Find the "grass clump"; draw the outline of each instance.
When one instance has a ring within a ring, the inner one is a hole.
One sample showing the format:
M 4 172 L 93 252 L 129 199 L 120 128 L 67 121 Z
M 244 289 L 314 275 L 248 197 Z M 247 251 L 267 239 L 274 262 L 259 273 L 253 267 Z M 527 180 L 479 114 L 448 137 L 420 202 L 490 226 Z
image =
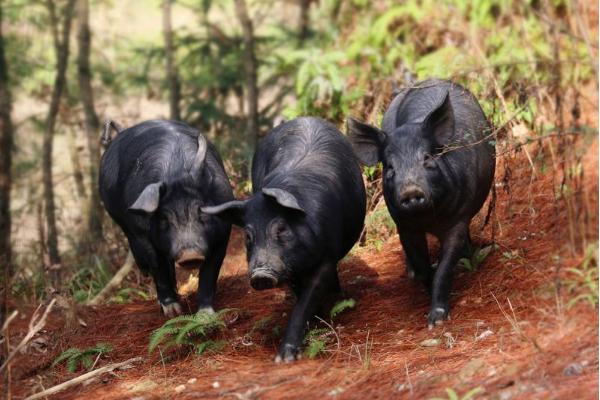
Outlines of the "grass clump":
M 572 278 L 565 281 L 566 286 L 569 293 L 573 294 L 578 293 L 566 304 L 569 309 L 581 301 L 589 303 L 594 309 L 598 304 L 599 299 L 598 290 L 598 281 L 599 277 L 598 264 L 598 244 L 595 243 L 588 246 L 583 260 L 579 266 L 575 268 L 568 268 L 567 271 Z
M 89 371 L 94 366 L 96 359 L 105 354 L 113 350 L 109 344 L 103 343 L 97 343 L 96 345 L 88 349 L 70 348 L 59 355 L 52 364 L 52 368 L 59 364 L 66 361 L 67 370 L 72 373 L 74 372 L 81 366 Z
M 225 342 L 208 339 L 211 334 L 221 331 L 227 326 L 223 319 L 224 315 L 233 310 L 229 309 L 225 309 L 215 313 L 210 313 L 202 312 L 190 315 L 184 315 L 178 316 L 167 321 L 164 325 L 153 332 L 151 336 L 147 352 L 152 353 L 157 347 L 161 346 L 161 352 L 173 347 L 185 348 L 199 355 L 209 351 L 220 351 L 224 346 Z

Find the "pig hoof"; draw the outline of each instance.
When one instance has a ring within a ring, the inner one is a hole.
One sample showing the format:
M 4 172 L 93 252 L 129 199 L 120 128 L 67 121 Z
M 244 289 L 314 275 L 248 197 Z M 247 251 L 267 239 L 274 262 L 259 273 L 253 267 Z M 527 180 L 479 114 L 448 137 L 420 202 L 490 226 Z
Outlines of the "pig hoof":
M 446 318 L 448 317 L 448 313 L 445 308 L 440 307 L 436 307 L 431 310 L 428 316 L 428 328 L 429 330 L 433 329 L 434 326 L 441 325 Z
M 177 316 L 181 314 L 183 310 L 181 306 L 178 302 L 175 302 L 164 305 L 166 304 L 161 303 L 161 308 L 164 315 L 168 318 L 172 318 Z
M 295 361 L 301 359 L 301 353 L 298 347 L 294 346 L 295 345 L 286 344 L 276 357 L 274 362 L 279 363 L 283 362 L 287 363 Z
M 215 314 L 215 312 L 212 306 L 204 306 L 198 308 L 197 314 L 203 313 L 212 314 L 210 315 Z

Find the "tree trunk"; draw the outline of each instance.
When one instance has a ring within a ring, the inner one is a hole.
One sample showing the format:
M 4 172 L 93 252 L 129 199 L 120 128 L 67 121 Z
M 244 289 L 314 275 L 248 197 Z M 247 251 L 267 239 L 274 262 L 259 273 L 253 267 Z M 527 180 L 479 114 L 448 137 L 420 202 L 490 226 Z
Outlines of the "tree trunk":
M 12 105 L 4 43 L 2 27 L 2 20 L 3 16 L 2 3 L 0 3 L 0 268 L 11 277 L 12 273 L 11 230 L 10 200 L 13 135 L 14 132 L 11 117 L 11 111 Z
M 4 40 L 2 28 L 3 16 L 3 4 L 0 0 L 0 269 L 2 269 L 4 286 L 0 307 L 0 327 L 4 324 L 7 313 L 7 307 L 9 287 L 8 283 L 11 279 L 13 274 L 12 262 L 11 231 L 10 198 L 13 137 L 14 132 L 11 117 L 11 111 L 12 105 L 5 53 Z M 4 398 L 10 397 L 10 381 L 8 368 L 2 376 Z M 8 340 L 5 340 L 0 358 L 0 364 L 4 361 L 4 357 L 9 354 Z
M 89 27 L 89 0 L 78 0 L 77 11 L 78 34 L 77 32 L 78 50 L 77 64 L 79 91 L 84 113 L 89 159 L 89 191 L 90 195 L 87 210 L 87 220 L 88 240 L 92 243 L 99 243 L 102 238 L 102 227 L 103 211 L 98 190 L 98 167 L 100 160 L 100 148 L 99 144 L 100 122 L 95 110 L 93 90 L 91 83 L 92 78 L 90 64 L 91 35 Z
M 61 261 L 58 249 L 58 237 L 56 223 L 54 193 L 52 170 L 52 153 L 54 132 L 62 94 L 66 81 L 66 72 L 69 53 L 69 43 L 72 18 L 75 0 L 69 0 L 63 12 L 62 39 L 55 47 L 56 53 L 56 72 L 53 90 L 45 126 L 43 141 L 43 159 L 42 163 L 45 210 L 47 229 L 47 242 L 51 272 L 51 282 L 56 290 L 60 285 L 60 277 Z M 53 0 L 48 0 L 47 5 L 53 25 L 58 26 Z
M 163 33 L 165 48 L 166 72 L 166 77 L 169 88 L 170 119 L 175 120 L 181 120 L 179 105 L 180 103 L 180 87 L 177 70 L 174 59 L 174 54 L 175 50 L 173 42 L 173 36 L 171 16 L 171 5 L 174 0 L 163 0 Z
M 309 34 L 310 22 L 309 18 L 309 14 L 310 6 L 313 0 L 299 0 L 300 13 L 298 31 L 298 41 L 301 46 L 307 38 Z
M 258 98 L 257 75 L 257 61 L 255 55 L 255 45 L 253 29 L 253 23 L 249 16 L 245 0 L 235 0 L 236 12 L 243 32 L 244 54 L 244 67 L 246 78 L 247 121 L 246 132 L 256 148 L 259 136 L 258 115 Z
M 73 170 L 73 176 L 75 183 L 76 190 L 78 199 L 80 200 L 85 199 L 86 195 L 83 170 L 79 154 L 79 150 L 77 146 L 77 142 L 76 131 L 73 129 L 69 129 L 69 148 Z

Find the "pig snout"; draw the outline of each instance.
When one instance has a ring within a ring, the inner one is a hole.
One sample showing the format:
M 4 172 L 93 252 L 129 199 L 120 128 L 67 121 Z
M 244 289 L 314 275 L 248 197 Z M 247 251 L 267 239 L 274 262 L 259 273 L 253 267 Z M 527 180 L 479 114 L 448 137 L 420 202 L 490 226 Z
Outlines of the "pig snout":
M 199 268 L 203 263 L 206 257 L 202 253 L 196 250 L 190 249 L 185 249 L 179 253 L 176 259 L 176 265 L 184 269 L 192 269 Z
M 278 285 L 278 280 L 274 273 L 270 270 L 265 268 L 261 268 L 253 271 L 250 278 L 250 283 L 252 287 L 256 290 L 262 290 L 274 288 Z
M 400 192 L 399 199 L 400 207 L 408 211 L 417 210 L 421 209 L 426 208 L 429 202 L 426 194 L 424 190 L 419 187 L 415 185 L 409 185 Z

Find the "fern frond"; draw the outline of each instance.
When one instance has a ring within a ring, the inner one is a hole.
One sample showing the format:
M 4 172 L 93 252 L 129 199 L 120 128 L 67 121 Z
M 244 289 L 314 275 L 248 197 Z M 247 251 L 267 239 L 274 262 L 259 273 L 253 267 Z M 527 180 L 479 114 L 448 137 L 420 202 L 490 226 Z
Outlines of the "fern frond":
M 81 350 L 77 348 L 70 348 L 59 355 L 53 362 L 51 366 L 53 367 L 67 359 L 68 359 L 81 353 Z
M 68 359 L 66 366 L 68 371 L 72 373 L 75 372 L 79 363 L 79 357 L 72 357 Z
M 162 345 L 163 350 L 176 345 L 187 345 L 193 348 L 197 348 L 197 340 L 205 338 L 210 333 L 223 329 L 226 325 L 222 318 L 224 314 L 232 311 L 232 309 L 225 309 L 215 313 L 208 313 L 202 312 L 191 315 L 183 315 L 173 318 L 168 321 L 161 327 L 155 330 L 151 335 L 148 348 L 149 353 L 153 352 L 157 346 Z
M 353 309 L 356 305 L 356 301 L 353 299 L 345 299 L 336 303 L 332 308 L 330 312 L 330 318 L 333 319 L 338 315 L 345 311 L 349 309 Z

